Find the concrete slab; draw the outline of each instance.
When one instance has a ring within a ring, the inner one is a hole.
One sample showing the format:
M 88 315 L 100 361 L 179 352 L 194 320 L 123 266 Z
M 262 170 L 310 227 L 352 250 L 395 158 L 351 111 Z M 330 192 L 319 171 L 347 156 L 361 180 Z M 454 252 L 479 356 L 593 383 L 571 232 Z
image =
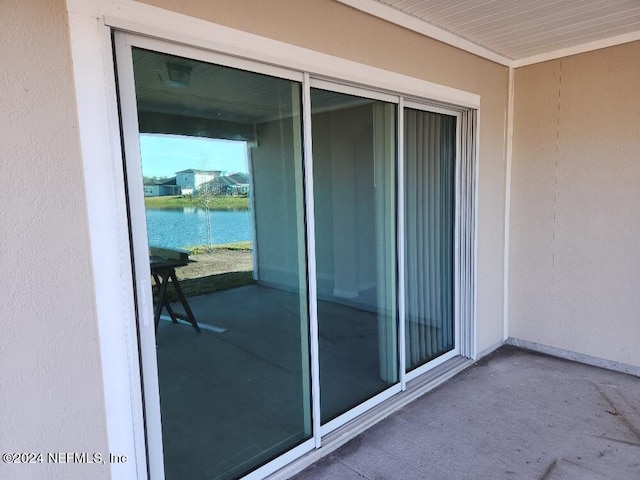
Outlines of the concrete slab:
M 346 478 L 336 474 L 335 468 L 357 473 L 361 479 L 554 479 L 558 480 L 573 479 L 640 479 L 640 378 L 508 347 L 504 347 L 441 387 L 422 397 L 353 440 L 329 456 L 297 475 L 295 480 L 310 480 Z

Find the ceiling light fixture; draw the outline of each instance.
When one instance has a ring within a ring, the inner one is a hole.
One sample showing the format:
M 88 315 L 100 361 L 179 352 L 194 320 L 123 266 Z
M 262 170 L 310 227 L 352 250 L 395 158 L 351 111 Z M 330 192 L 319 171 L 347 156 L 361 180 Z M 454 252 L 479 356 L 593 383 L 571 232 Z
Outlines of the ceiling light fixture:
M 175 63 L 168 62 L 166 65 L 166 70 L 162 70 L 158 71 L 161 81 L 166 85 L 174 87 L 185 87 L 189 85 L 192 71 L 192 67 Z

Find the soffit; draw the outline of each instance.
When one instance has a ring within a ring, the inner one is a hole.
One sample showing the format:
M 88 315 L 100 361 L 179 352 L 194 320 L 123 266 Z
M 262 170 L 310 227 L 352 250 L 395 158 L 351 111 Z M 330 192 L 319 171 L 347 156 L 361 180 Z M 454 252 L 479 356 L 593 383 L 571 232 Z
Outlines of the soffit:
M 583 45 L 640 32 L 640 0 L 406 0 L 359 0 L 356 4 L 353 0 L 341 1 L 367 11 L 367 2 L 386 6 L 395 11 L 387 16 L 398 24 L 397 12 L 401 12 L 413 21 L 417 20 L 436 27 L 508 59 L 516 61 L 564 50 Z
M 293 99 L 300 96 L 299 87 L 286 80 L 239 70 L 161 53 L 135 48 L 133 52 L 137 103 L 141 111 L 198 117 L 244 124 L 251 124 L 278 118 L 285 112 L 289 115 L 293 107 Z M 168 65 L 178 65 L 189 69 L 189 79 L 184 86 L 167 84 Z
M 137 107 L 142 112 L 170 114 L 251 125 L 271 120 L 299 115 L 301 107 L 301 85 L 295 82 L 190 59 L 138 48 L 134 48 L 133 53 Z M 312 95 L 312 114 L 335 109 L 353 107 L 371 102 L 368 99 L 331 92 L 315 88 Z M 183 85 L 168 84 L 170 64 L 188 69 L 188 81 Z

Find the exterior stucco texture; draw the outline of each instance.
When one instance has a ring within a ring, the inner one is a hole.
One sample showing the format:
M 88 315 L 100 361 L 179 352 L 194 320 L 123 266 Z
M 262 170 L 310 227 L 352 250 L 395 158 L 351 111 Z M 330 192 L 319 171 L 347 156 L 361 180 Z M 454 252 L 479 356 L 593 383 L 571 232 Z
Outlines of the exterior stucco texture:
M 640 87 L 640 41 L 517 69 L 515 79 L 515 112 L 512 175 L 510 276 L 510 336 L 533 342 L 640 367 L 640 257 L 639 253 L 640 223 L 640 161 Z
M 64 1 L 33 0 L 28 2 L 7 0 L 0 3 L 0 56 L 3 60 L 0 74 L 1 130 L 0 220 L 3 228 L 0 237 L 0 264 L 2 268 L 2 303 L 0 309 L 0 453 L 108 452 L 107 443 L 97 324 L 94 305 L 83 174 L 77 135 L 72 69 Z M 84 464 L 53 464 L 44 456 L 42 463 L 12 465 L 0 462 L 0 479 L 30 479 L 109 478 L 109 467 Z

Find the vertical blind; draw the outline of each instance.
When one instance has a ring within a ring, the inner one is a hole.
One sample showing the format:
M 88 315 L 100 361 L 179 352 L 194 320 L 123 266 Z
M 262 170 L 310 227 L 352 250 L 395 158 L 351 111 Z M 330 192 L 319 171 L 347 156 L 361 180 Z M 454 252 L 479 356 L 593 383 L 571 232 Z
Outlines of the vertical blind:
M 395 238 L 396 225 L 395 210 L 395 173 L 396 144 L 397 140 L 396 127 L 396 106 L 391 104 L 378 102 L 373 107 L 374 143 L 373 147 L 375 204 L 375 211 L 387 214 L 376 216 L 375 232 L 377 249 L 376 256 L 376 264 L 379 278 L 394 278 L 397 269 L 395 258 L 396 243 Z M 378 303 L 378 329 L 380 378 L 391 383 L 398 381 L 398 366 L 396 316 L 397 308 L 395 290 L 378 281 L 376 295 Z
M 417 367 L 454 348 L 454 258 L 455 172 L 456 118 L 452 116 L 406 108 L 404 112 L 405 148 L 405 210 L 406 244 L 405 253 L 406 317 L 406 357 L 407 371 Z

